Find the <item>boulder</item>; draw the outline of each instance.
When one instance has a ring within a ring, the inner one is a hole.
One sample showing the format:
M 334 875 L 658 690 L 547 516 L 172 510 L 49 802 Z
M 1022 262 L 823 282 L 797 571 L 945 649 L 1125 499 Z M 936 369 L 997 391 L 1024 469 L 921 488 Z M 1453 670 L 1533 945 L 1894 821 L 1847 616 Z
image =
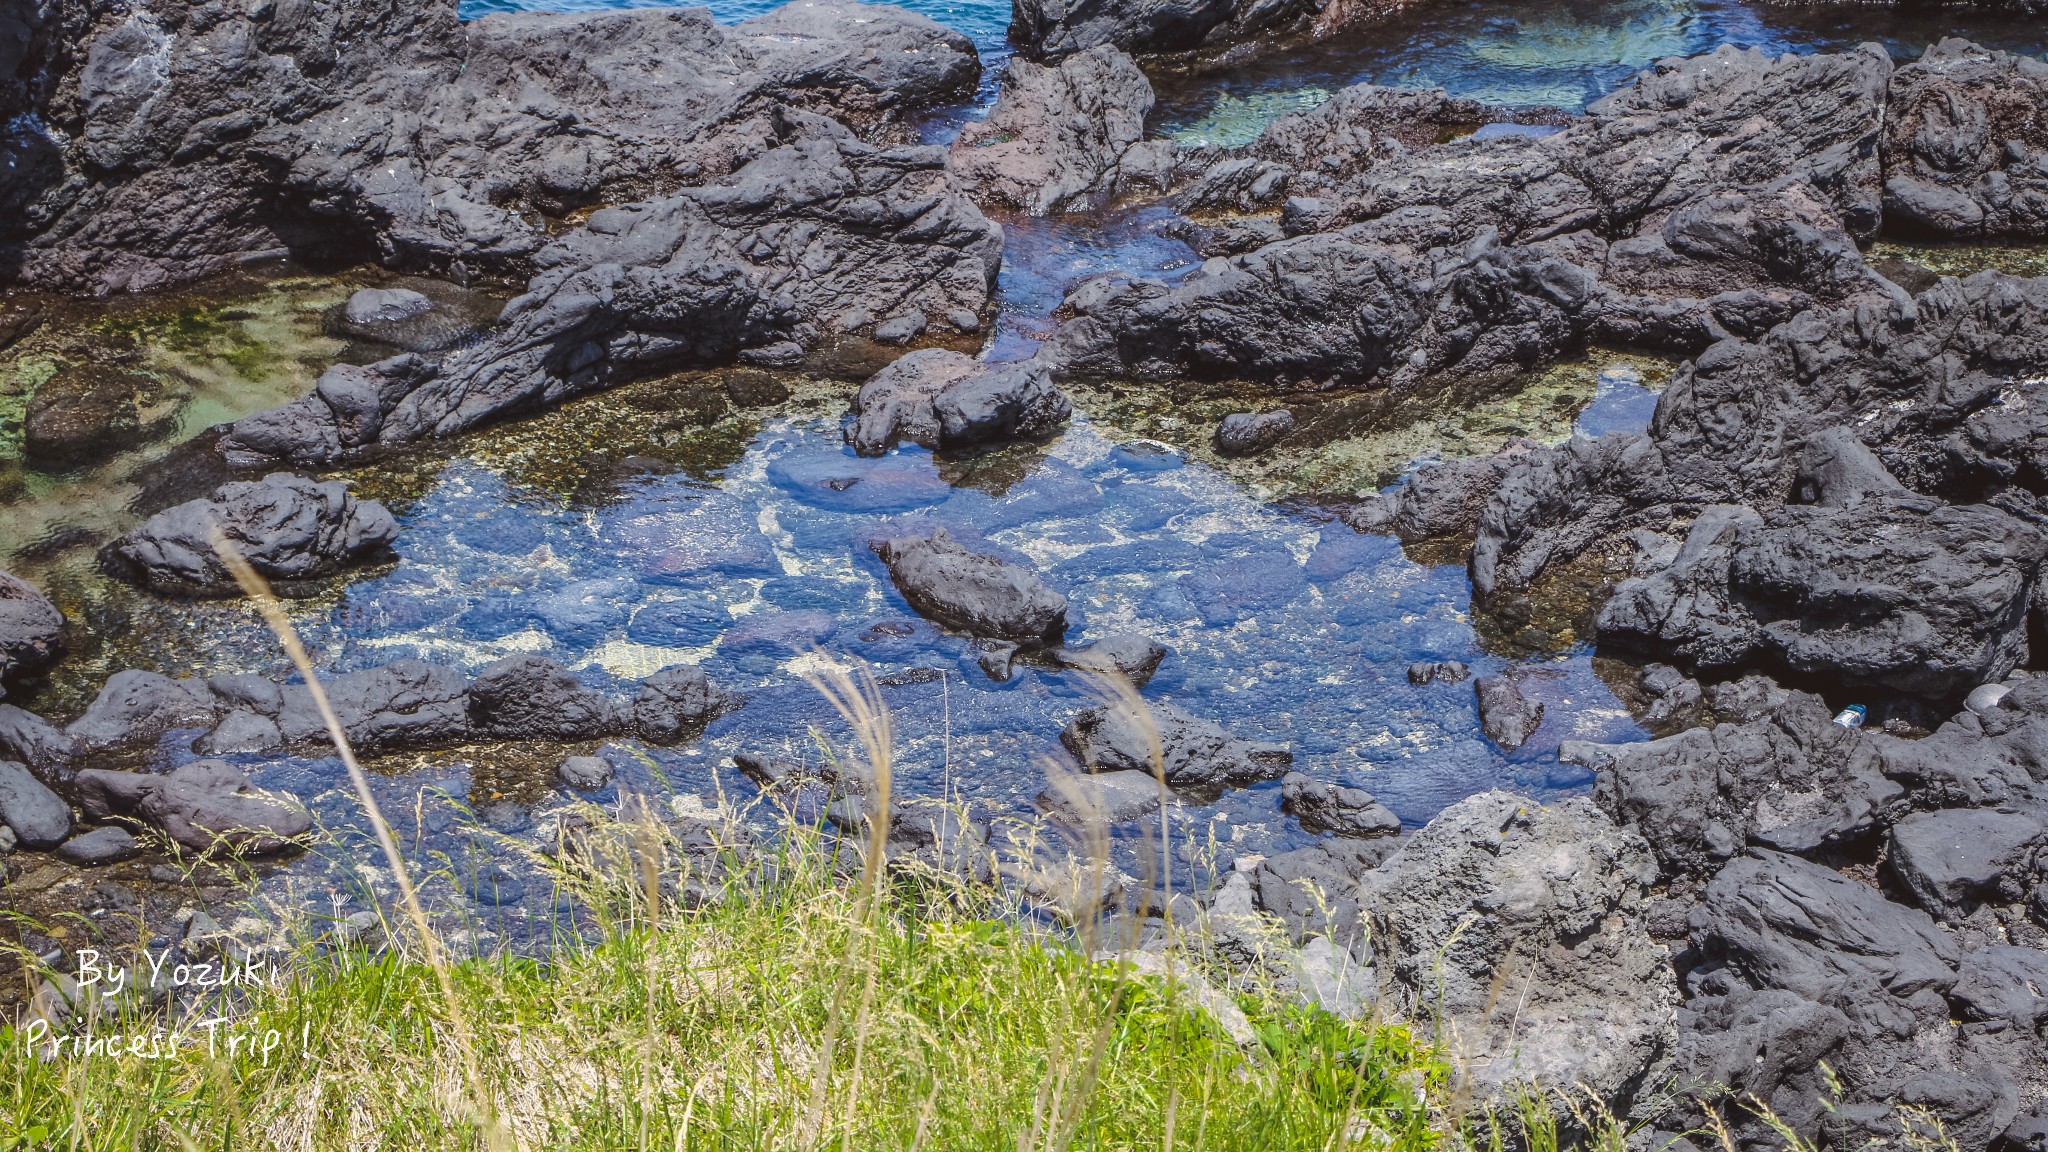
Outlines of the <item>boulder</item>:
M 126 830 L 115 826 L 106 826 L 84 832 L 64 842 L 56 851 L 59 858 L 81 867 L 95 867 L 124 861 L 140 854 L 143 846 Z
M 1594 799 L 1612 818 L 1644 835 L 1664 868 L 1679 876 L 1708 876 L 1752 843 L 1800 855 L 1847 848 L 1878 835 L 1904 807 L 1906 789 L 1886 776 L 1883 755 L 1889 739 L 1834 725 L 1826 702 L 1805 693 L 1791 693 L 1756 719 L 1692 729 L 1645 743 L 1599 746 L 1572 745 L 1568 757 L 1598 770 Z
M 729 697 L 711 684 L 701 668 L 694 665 L 678 665 L 660 670 L 643 680 L 631 704 L 631 713 L 634 730 L 644 739 L 657 744 L 675 744 L 690 732 L 698 730 L 733 703 Z
M 923 349 L 902 357 L 870 378 L 857 393 L 845 437 L 863 456 L 881 456 L 904 440 L 932 449 L 959 447 L 1013 437 L 1041 437 L 1056 431 L 1071 416 L 1070 400 L 1053 385 L 1049 369 L 1035 361 L 991 366 L 949 349 Z
M 1508 752 L 1516 751 L 1534 735 L 1544 716 L 1544 705 L 1540 702 L 1527 700 L 1513 681 L 1505 676 L 1485 676 L 1473 681 L 1481 725 L 1488 738 Z
M 1214 435 L 1214 446 L 1220 454 L 1228 456 L 1247 456 L 1263 453 L 1295 428 L 1296 420 L 1290 411 L 1282 409 L 1263 413 L 1235 413 L 1224 417 Z
M 311 817 L 295 796 L 257 789 L 241 771 L 220 760 L 202 760 L 189 763 L 163 776 L 90 769 L 80 772 L 76 780 L 81 806 L 96 821 L 114 815 L 137 819 L 157 827 L 182 847 L 203 854 L 217 849 L 237 855 L 262 855 L 286 849 L 312 829 Z
M 578 792 L 593 792 L 600 791 L 609 786 L 614 776 L 614 771 L 610 763 L 601 757 L 591 756 L 572 756 L 564 759 L 557 769 L 557 775 L 564 785 Z
M 1398 834 L 1401 828 L 1400 818 L 1364 789 L 1318 781 L 1302 772 L 1288 772 L 1282 779 L 1283 808 L 1297 817 L 1305 831 L 1361 839 Z
M 1951 809 L 1907 815 L 1891 827 L 1888 860 L 1895 875 L 1928 912 L 1940 920 L 1955 924 L 1983 903 L 2014 905 L 2023 902 L 2035 881 L 2034 858 L 2048 843 L 2048 806 L 2009 806 L 1993 809 Z
M 0 704 L 0 757 L 19 761 L 47 783 L 60 785 L 68 781 L 72 765 L 80 750 L 77 740 L 42 717 L 10 705 Z
M 1949 995 L 1960 1005 L 1965 1018 L 1974 1021 L 1997 1021 L 2026 1031 L 2037 1031 L 2048 1024 L 2048 953 L 2038 949 L 2005 945 L 1994 945 L 1964 954 L 1957 963 L 1957 980 Z
M 349 741 L 362 754 L 457 744 L 471 735 L 468 683 L 459 672 L 446 666 L 407 659 L 361 671 L 323 678 L 321 683 Z M 294 745 L 331 743 L 330 733 L 304 685 L 286 685 L 282 690 L 277 723 L 286 740 Z
M 72 831 L 72 810 L 66 802 L 42 783 L 22 764 L 0 760 L 0 822 L 12 830 L 15 839 L 20 845 L 33 850 L 49 850 L 64 842 Z
M 1252 899 L 1257 909 L 1276 919 L 1291 941 L 1301 945 L 1320 937 L 1349 957 L 1363 984 L 1373 985 L 1373 956 L 1369 928 L 1362 919 L 1359 882 L 1365 874 L 1391 856 L 1398 844 L 1394 839 L 1385 837 L 1368 840 L 1328 839 L 1306 847 L 1266 857 L 1251 870 Z
M 1118 824 L 1137 819 L 1157 810 L 1163 800 L 1157 778 L 1148 770 L 1122 770 L 1058 776 L 1037 798 L 1037 805 L 1043 811 L 1069 824 L 1082 825 L 1096 822 Z
M 1511 468 L 1541 446 L 1527 438 L 1512 437 L 1499 453 L 1485 457 L 1452 459 L 1427 464 L 1411 472 L 1397 488 L 1341 510 L 1340 517 L 1362 531 L 1392 532 L 1406 541 L 1472 536 L 1487 502 Z
M 1038 643 L 1056 642 L 1066 628 L 1067 599 L 1052 590 L 1031 570 L 997 557 L 969 550 L 954 541 L 948 531 L 941 527 L 924 536 L 905 536 L 878 540 L 871 546 L 887 567 L 894 585 L 915 610 L 947 627 L 976 637 Z
M 85 750 L 131 747 L 151 743 L 173 728 L 211 726 L 216 716 L 216 704 L 202 683 L 173 680 L 160 674 L 130 668 L 111 675 L 84 713 L 65 728 L 65 734 Z
M 1118 675 L 1135 690 L 1145 686 L 1171 651 L 1167 646 L 1139 633 L 1117 633 L 1081 646 L 1061 646 L 1047 654 L 1056 664 L 1101 676 Z
M 1707 886 L 1698 940 L 1709 955 L 1722 958 L 1757 987 L 1783 989 L 1815 1003 L 1836 1007 L 1855 1021 L 1877 1019 L 1926 988 L 1944 994 L 1953 986 L 1958 949 L 1926 914 L 1889 901 L 1877 891 L 1823 867 L 1783 853 L 1759 850 L 1730 861 Z
M 162 594 L 228 597 L 239 593 L 238 586 L 208 536 L 216 526 L 257 573 L 273 581 L 300 581 L 331 575 L 345 567 L 385 556 L 399 532 L 396 522 L 381 502 L 357 500 L 340 481 L 319 482 L 287 473 L 272 473 L 260 481 L 237 481 L 222 486 L 211 500 L 194 500 L 159 513 L 106 547 L 102 555 L 111 568 L 126 579 Z
M 48 666 L 63 651 L 65 620 L 61 611 L 35 588 L 12 575 L 0 571 L 0 681 L 33 674 Z
M 22 418 L 22 452 L 30 463 L 42 470 L 60 472 L 84 468 L 141 445 L 163 431 L 172 412 L 164 402 L 167 388 L 157 377 L 119 366 L 94 363 L 61 369 L 37 387 L 29 397 Z
M 2032 586 L 2048 547 L 2043 532 L 1987 505 L 1954 506 L 1910 493 L 1871 496 L 1851 507 L 1787 506 L 1762 517 L 1742 505 L 1719 506 L 1699 516 L 1669 567 L 1622 582 L 1597 616 L 1602 640 L 1645 647 L 1710 669 L 1774 661 L 1800 673 L 1933 696 L 1956 694 L 2007 674 L 2027 653 L 2026 627 Z
M 1112 46 L 1102 45 L 1071 55 L 1052 68 L 1019 58 L 1004 71 L 995 103 L 985 118 L 966 124 L 949 150 L 952 168 L 971 188 L 980 203 L 1042 217 L 1107 200 L 1118 185 L 1123 158 L 1144 138 L 1145 121 L 1154 103 L 1152 86 L 1130 57 Z
M 1648 887 L 1658 875 L 1648 847 L 1639 837 L 1616 828 L 1588 800 L 1573 799 L 1548 807 L 1500 791 L 1467 798 L 1438 815 L 1360 882 L 1360 900 L 1368 919 L 1383 1005 L 1438 1025 L 1475 1101 L 1507 1101 L 1521 1089 L 1572 1091 L 1582 1087 L 1619 1109 L 1651 1079 L 1646 1074 L 1667 1059 L 1677 1039 L 1678 991 L 1666 950 L 1652 939 L 1645 924 Z
M 598 691 L 585 687 L 555 660 L 535 654 L 507 656 L 487 666 L 466 689 L 469 729 L 484 737 L 513 740 L 582 740 L 611 734 L 624 726 L 622 711 Z
M 1901 67 L 1891 76 L 1883 155 L 1885 168 L 1884 207 L 1887 224 L 1904 232 L 1967 240 L 2048 238 L 2048 124 L 2043 123 L 2041 109 L 2048 106 L 2048 64 L 2038 58 L 1986 49 L 1962 39 L 1947 38 L 1929 48 L 1918 61 Z
M 1098 772 L 1139 771 L 1149 775 L 1162 770 L 1168 785 L 1208 792 L 1281 777 L 1292 762 L 1292 754 L 1282 746 L 1241 740 L 1213 722 L 1192 715 L 1172 704 L 1154 703 L 1137 716 L 1124 705 L 1101 705 L 1080 712 L 1060 733 L 1061 744 L 1083 765 Z

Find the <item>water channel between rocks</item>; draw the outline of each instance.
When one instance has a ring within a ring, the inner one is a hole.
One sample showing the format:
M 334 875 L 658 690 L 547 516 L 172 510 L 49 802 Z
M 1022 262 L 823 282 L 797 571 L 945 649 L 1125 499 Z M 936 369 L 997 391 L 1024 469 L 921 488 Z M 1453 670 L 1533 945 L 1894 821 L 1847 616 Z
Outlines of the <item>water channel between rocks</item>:
M 816 733 L 844 730 L 802 675 L 827 655 L 863 659 L 881 679 L 898 730 L 898 788 L 967 799 L 986 815 L 1029 814 L 1063 723 L 1095 697 L 1076 674 L 1026 665 L 1008 683 L 991 682 L 967 645 L 912 612 L 864 545 L 878 531 L 933 523 L 1032 563 L 1072 602 L 1070 639 L 1139 630 L 1174 649 L 1147 692 L 1245 735 L 1290 745 L 1300 771 L 1368 789 L 1414 827 L 1456 799 L 1497 786 L 1546 797 L 1585 789 L 1590 775 L 1556 761 L 1560 741 L 1646 738 L 1565 618 L 1503 638 L 1474 624 L 1463 560 L 1353 531 L 1328 513 L 1328 500 L 1373 491 L 1429 457 L 1485 454 L 1517 434 L 1546 441 L 1644 428 L 1672 363 L 1599 350 L 1585 359 L 1459 392 L 1292 398 L 1303 427 L 1282 453 L 1226 462 L 1207 447 L 1217 418 L 1264 401 L 1184 384 L 1075 387 L 1073 424 L 1053 442 L 950 457 L 908 448 L 874 461 L 853 456 L 840 439 L 851 383 L 733 369 L 644 382 L 427 451 L 340 473 L 398 516 L 397 563 L 358 572 L 291 606 L 317 661 L 340 672 L 414 656 L 474 671 L 511 652 L 544 652 L 611 690 L 673 663 L 695 663 L 748 701 L 686 747 L 483 748 L 378 761 L 381 797 L 423 856 L 462 856 L 471 841 L 461 803 L 516 836 L 563 754 L 595 750 L 618 769 L 617 790 L 752 796 L 726 759 L 739 750 L 817 757 Z M 302 393 L 326 364 L 378 355 L 322 334 L 321 315 L 356 288 L 392 279 L 374 271 L 315 275 L 280 269 L 164 298 L 56 306 L 43 330 L 0 355 L 0 565 L 44 587 L 71 617 L 74 650 L 29 705 L 54 717 L 75 714 L 110 672 L 137 666 L 176 676 L 287 668 L 244 604 L 157 600 L 97 573 L 95 549 L 148 514 L 221 481 L 202 430 Z M 2038 53 L 2044 34 L 1946 8 L 1923 18 L 1855 8 L 1802 11 L 1648 1 L 1604 8 L 1597 28 L 1569 6 L 1483 3 L 1442 7 L 1234 71 L 1162 81 L 1153 134 L 1230 144 L 1354 81 L 1436 85 L 1487 101 L 1579 108 L 1656 59 L 1732 43 L 1810 52 L 1875 38 L 1910 56 L 1937 30 Z M 990 358 L 1022 359 L 1051 328 L 1051 310 L 1080 277 L 1111 270 L 1174 278 L 1200 258 L 1158 230 L 1168 211 L 1144 207 L 1079 218 L 1005 221 L 1007 242 Z M 145 444 L 80 474 L 45 474 L 21 461 L 22 401 L 56 371 L 116 355 L 159 402 Z M 1529 744 L 1505 755 L 1481 734 L 1470 684 L 1411 685 L 1409 663 L 1446 658 L 1516 675 L 1547 716 Z M 1185 808 L 1184 831 L 1217 843 L 1216 860 L 1288 849 L 1310 839 L 1281 811 L 1276 783 Z M 297 791 L 345 844 L 360 833 L 338 760 L 252 757 L 244 764 L 258 784 Z M 343 851 L 265 866 L 275 890 L 324 909 L 358 885 Z M 912 5 L 973 35 L 993 62 L 1007 10 L 941 3 Z M 1891 249 L 1944 272 L 2039 263 L 2037 253 Z M 546 919 L 553 900 L 539 891 L 493 917 Z M 978 113 L 971 107 L 932 119 L 931 135 Z M 192 759 L 187 732 L 154 755 Z M 750 16 L 759 4 L 726 4 L 721 19 Z

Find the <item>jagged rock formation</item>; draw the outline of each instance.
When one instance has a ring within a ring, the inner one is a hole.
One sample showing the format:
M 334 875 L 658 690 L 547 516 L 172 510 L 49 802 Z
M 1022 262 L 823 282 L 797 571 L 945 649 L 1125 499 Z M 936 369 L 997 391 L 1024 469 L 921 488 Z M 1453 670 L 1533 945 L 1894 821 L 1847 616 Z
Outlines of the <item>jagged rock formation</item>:
M 980 67 L 970 42 L 927 19 L 890 6 L 832 3 L 789 6 L 728 28 L 697 9 L 501 15 L 458 24 L 452 0 L 418 4 L 360 0 L 195 10 L 96 9 L 72 0 L 39 0 L 0 39 L 15 50 L 0 108 L 0 148 L 11 174 L 0 233 L 0 264 L 29 284 L 96 292 L 147 289 L 220 270 L 249 254 L 280 251 L 439 272 L 517 269 L 547 244 L 545 217 L 592 204 L 640 200 L 725 176 L 754 157 L 778 107 L 808 107 L 873 132 L 915 106 L 972 90 Z

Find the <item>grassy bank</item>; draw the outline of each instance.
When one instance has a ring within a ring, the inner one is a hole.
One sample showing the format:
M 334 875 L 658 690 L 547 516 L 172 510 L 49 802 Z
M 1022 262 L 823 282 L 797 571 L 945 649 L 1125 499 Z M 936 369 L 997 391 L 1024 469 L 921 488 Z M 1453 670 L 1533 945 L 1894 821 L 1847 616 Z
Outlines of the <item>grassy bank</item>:
M 588 887 L 616 869 L 560 877 L 600 912 L 588 937 L 565 942 L 552 962 L 473 960 L 451 966 L 452 1003 L 431 966 L 393 950 L 305 954 L 278 987 L 257 989 L 232 1027 L 187 1025 L 193 1042 L 167 1059 L 139 1055 L 39 1057 L 24 1031 L 0 1032 L 0 1148 L 463 1148 L 1226 1149 L 1430 1148 L 1441 1140 L 1443 1067 L 1401 1026 L 1348 1023 L 1265 990 L 1240 995 L 1259 1041 L 1243 1046 L 1171 984 L 1086 955 L 1087 942 L 1018 917 L 996 888 L 898 881 L 871 888 L 837 875 L 817 838 L 797 837 L 770 863 L 757 860 L 723 877 L 722 898 L 686 912 L 676 899 L 679 859 L 665 856 L 651 886 Z M 145 1022 L 101 1020 L 101 1035 L 146 1032 Z

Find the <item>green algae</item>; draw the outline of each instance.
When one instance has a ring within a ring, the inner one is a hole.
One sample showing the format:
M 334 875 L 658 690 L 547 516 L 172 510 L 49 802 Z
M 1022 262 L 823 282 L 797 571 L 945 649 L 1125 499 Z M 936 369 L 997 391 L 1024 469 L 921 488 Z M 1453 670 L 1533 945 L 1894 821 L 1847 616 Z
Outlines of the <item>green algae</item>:
M 1596 349 L 1586 357 L 1500 378 L 1438 382 L 1408 391 L 1275 396 L 1255 388 L 1188 384 L 1080 386 L 1071 389 L 1076 405 L 1110 432 L 1158 440 L 1215 467 L 1269 499 L 1303 496 L 1362 495 L 1385 487 L 1419 460 L 1490 455 L 1518 436 L 1556 445 L 1571 437 L 1575 420 L 1594 398 L 1602 372 L 1629 368 L 1649 391 L 1660 391 L 1679 362 L 1636 352 Z M 1220 457 L 1211 444 L 1215 427 L 1226 414 L 1285 406 L 1296 415 L 1297 428 L 1269 452 L 1250 458 Z
M 2048 277 L 2048 245 L 2002 245 L 1907 243 L 1881 239 L 1866 254 L 1866 262 L 1874 265 L 1891 259 L 1917 265 L 1939 276 L 1966 277 L 1982 271 L 1997 271 L 2020 277 Z

